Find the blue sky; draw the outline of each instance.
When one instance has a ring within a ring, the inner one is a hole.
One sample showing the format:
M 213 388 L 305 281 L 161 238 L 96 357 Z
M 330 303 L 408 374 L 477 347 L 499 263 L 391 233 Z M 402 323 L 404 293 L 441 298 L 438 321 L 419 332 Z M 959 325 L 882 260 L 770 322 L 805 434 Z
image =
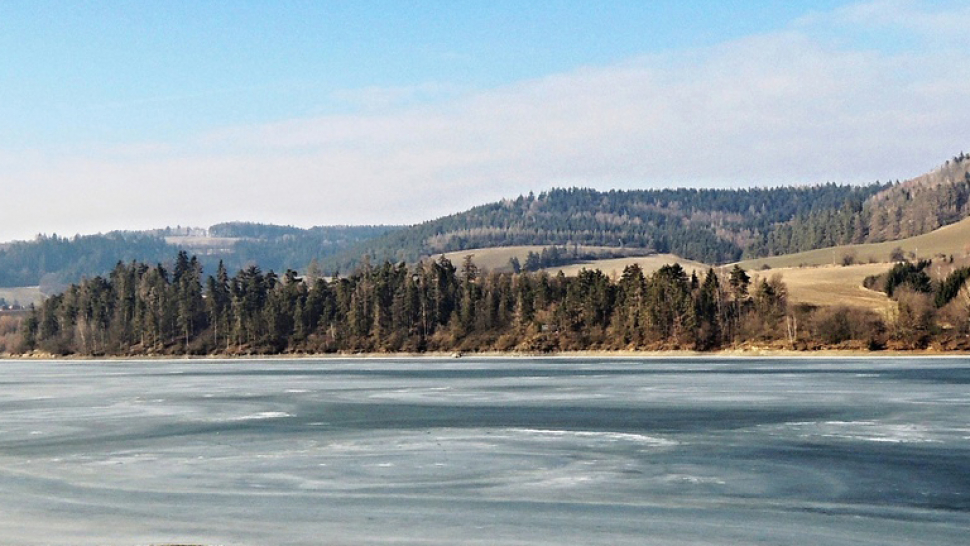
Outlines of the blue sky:
M 0 240 L 29 238 L 38 233 L 68 234 L 243 220 L 301 225 L 418 222 L 491 200 L 566 185 L 614 188 L 803 184 L 829 181 L 860 182 L 917 175 L 966 148 L 970 93 L 964 27 L 970 12 L 962 3 L 889 0 L 870 2 L 164 2 L 7 2 L 0 3 L 0 176 L 9 205 L 0 229 Z

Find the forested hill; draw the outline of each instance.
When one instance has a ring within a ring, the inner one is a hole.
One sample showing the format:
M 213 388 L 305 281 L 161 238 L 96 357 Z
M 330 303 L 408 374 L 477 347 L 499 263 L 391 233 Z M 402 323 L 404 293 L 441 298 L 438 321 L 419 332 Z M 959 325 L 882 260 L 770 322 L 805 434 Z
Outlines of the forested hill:
M 385 225 L 338 226 L 320 226 L 304 229 L 288 226 L 236 222 L 216 225 L 209 227 L 209 235 L 213 237 L 238 237 L 229 253 L 215 253 L 202 257 L 202 261 L 209 271 L 214 270 L 218 260 L 223 260 L 226 266 L 232 270 L 241 269 L 254 263 L 267 270 L 282 271 L 289 269 L 303 271 L 311 262 L 331 256 L 362 242 L 399 230 L 401 226 Z
M 0 250 L 0 287 L 40 286 L 44 292 L 51 293 L 72 282 L 110 270 L 117 262 L 146 261 L 153 263 L 170 259 L 175 247 L 168 245 L 162 237 L 145 233 L 123 232 L 87 236 L 60 237 L 55 234 L 50 236 L 39 236 L 32 241 L 19 241 L 8 244 Z
M 206 230 L 208 237 L 172 237 L 169 229 L 146 233 L 124 233 L 72 238 L 45 237 L 0 247 L 0 286 L 29 286 L 46 280 L 65 284 L 109 272 L 118 261 L 160 262 L 181 247 L 198 256 L 201 264 L 211 272 L 221 259 L 231 271 L 255 264 L 268 271 L 305 270 L 315 260 L 324 275 L 354 270 L 363 260 L 414 263 L 428 256 L 476 248 L 527 245 L 580 245 L 614 247 L 641 253 L 669 253 L 709 264 L 722 264 L 748 257 L 778 255 L 844 244 L 886 241 L 919 235 L 970 216 L 970 157 L 961 152 L 936 170 L 908 181 L 860 186 L 829 184 L 800 187 L 728 189 L 681 189 L 606 191 L 581 188 L 559 189 L 496 202 L 406 228 L 395 226 L 330 226 L 307 229 L 241 222 L 215 225 Z
M 777 224 L 760 234 L 744 252 L 748 258 L 785 254 L 845 244 L 871 243 L 896 240 L 924 234 L 970 216 L 970 156 L 961 152 L 938 168 L 926 174 L 901 183 L 896 183 L 869 197 L 860 207 L 858 202 L 847 202 L 840 207 L 832 208 L 823 207 L 799 213 L 789 221 Z
M 465 249 L 514 245 L 566 245 L 573 244 L 638 248 L 646 252 L 670 253 L 706 263 L 723 263 L 738 260 L 751 243 L 760 241 L 778 225 L 800 217 L 819 217 L 846 206 L 860 211 L 867 199 L 891 186 L 887 185 L 850 186 L 830 183 L 818 186 L 738 189 L 675 189 L 602 192 L 590 189 L 558 189 L 480 206 L 465 212 L 430 221 L 365 242 L 322 262 L 325 270 L 350 270 L 363 255 L 376 262 L 383 260 L 413 262 L 424 256 Z
M 155 264 L 169 262 L 179 248 L 185 248 L 198 256 L 200 263 L 213 272 L 220 261 L 233 270 L 255 263 L 269 270 L 304 269 L 312 261 L 338 252 L 358 242 L 386 234 L 399 226 L 320 226 L 307 229 L 245 222 L 234 222 L 214 225 L 208 229 L 168 228 L 142 232 L 112 232 L 105 234 L 72 237 L 40 236 L 31 241 L 19 241 L 0 246 L 0 287 L 39 286 L 46 294 L 57 292 L 59 288 L 87 277 L 107 274 L 120 262 L 127 263 L 137 261 Z M 197 236 L 194 232 L 207 232 L 207 236 Z
M 355 246 L 322 262 L 326 271 L 350 271 L 365 255 L 374 263 L 384 260 L 410 262 L 439 253 L 477 248 L 516 245 L 567 245 L 572 244 L 636 248 L 646 252 L 670 253 L 710 264 L 728 263 L 746 257 L 778 255 L 845 244 L 893 240 L 919 235 L 970 216 L 970 156 L 961 152 L 936 170 L 908 181 L 860 186 L 829 184 L 800 187 L 729 189 L 672 189 L 599 192 L 591 189 L 557 189 L 476 207 L 466 212 L 419 224 Z

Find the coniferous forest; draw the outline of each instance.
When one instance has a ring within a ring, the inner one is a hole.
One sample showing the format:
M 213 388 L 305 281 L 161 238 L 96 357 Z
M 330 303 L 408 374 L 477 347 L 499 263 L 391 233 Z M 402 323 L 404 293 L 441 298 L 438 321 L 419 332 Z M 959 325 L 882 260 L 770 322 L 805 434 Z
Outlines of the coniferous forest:
M 777 278 L 754 278 L 739 267 L 693 276 L 677 265 L 665 266 L 648 276 L 634 264 L 613 280 L 597 270 L 585 270 L 575 277 L 537 273 L 480 272 L 469 258 L 457 266 L 443 257 L 409 266 L 402 263 L 365 264 L 344 278 L 300 278 L 292 269 L 280 275 L 252 265 L 231 275 L 222 264 L 207 277 L 197 259 L 180 251 L 172 267 L 120 262 L 108 276 L 90 278 L 45 301 L 22 321 L 19 352 L 61 355 L 303 354 L 308 353 L 504 351 L 543 352 L 578 350 L 676 349 L 709 350 L 752 345 L 799 349 L 834 347 L 867 349 L 924 347 L 940 337 L 936 311 L 958 296 L 953 278 L 935 287 L 922 275 L 925 264 L 901 264 L 885 278 L 870 280 L 877 288 L 893 290 L 900 312 L 890 320 L 873 312 L 847 308 L 816 308 L 788 304 L 785 284 Z M 934 306 L 933 289 L 948 299 Z

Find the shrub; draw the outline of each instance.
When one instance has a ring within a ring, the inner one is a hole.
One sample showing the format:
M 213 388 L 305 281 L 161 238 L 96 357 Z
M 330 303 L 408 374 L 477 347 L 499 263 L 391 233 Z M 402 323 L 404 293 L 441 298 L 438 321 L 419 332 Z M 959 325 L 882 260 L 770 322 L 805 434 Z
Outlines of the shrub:
M 851 341 L 861 341 L 871 348 L 878 348 L 882 346 L 886 330 L 885 323 L 879 315 L 870 310 L 837 306 L 817 310 L 813 316 L 814 332 L 817 339 L 827 345 L 836 345 Z
M 895 339 L 910 348 L 922 348 L 926 346 L 929 340 L 934 323 L 935 308 L 930 295 L 906 288 L 901 288 L 896 291 L 896 298 L 898 302 L 898 313 L 895 324 Z
M 884 290 L 888 296 L 892 298 L 897 288 L 905 285 L 914 291 L 924 293 L 932 292 L 932 285 L 930 277 L 925 271 L 931 263 L 929 260 L 922 260 L 915 264 L 907 262 L 897 263 L 887 274 Z
M 906 261 L 906 257 L 905 253 L 902 248 L 897 246 L 891 251 L 890 256 L 890 262 L 902 262 Z

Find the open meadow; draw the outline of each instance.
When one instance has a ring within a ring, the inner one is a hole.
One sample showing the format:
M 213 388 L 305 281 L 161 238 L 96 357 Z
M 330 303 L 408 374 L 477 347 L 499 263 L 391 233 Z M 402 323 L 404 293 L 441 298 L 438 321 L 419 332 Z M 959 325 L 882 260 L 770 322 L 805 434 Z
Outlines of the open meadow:
M 467 256 L 471 256 L 475 265 L 481 269 L 492 271 L 511 271 L 510 260 L 515 257 L 521 264 L 525 264 L 529 252 L 540 254 L 543 250 L 555 245 L 521 245 L 519 246 L 509 246 L 473 249 L 449 252 L 442 254 L 455 265 L 461 264 Z M 614 247 L 580 245 L 575 247 L 571 245 L 567 246 L 560 246 L 560 248 L 566 248 L 568 253 L 576 250 L 581 253 L 594 254 L 618 252 L 622 250 Z M 546 271 L 557 271 L 565 268 L 550 268 Z M 437 258 L 440 254 L 433 257 Z
M 711 266 L 702 263 L 686 259 L 670 254 L 655 254 L 655 255 L 635 257 L 615 258 L 582 262 L 561 267 L 549 268 L 545 270 L 554 274 L 561 270 L 566 276 L 575 276 L 583 269 L 598 269 L 611 278 L 620 278 L 625 268 L 631 265 L 637 265 L 643 270 L 645 275 L 649 275 L 665 265 L 678 264 L 689 274 L 695 271 L 700 278 Z
M 893 309 L 895 304 L 883 293 L 865 288 L 862 283 L 866 277 L 883 273 L 889 270 L 893 264 L 876 263 L 847 266 L 835 266 L 829 265 L 816 267 L 786 268 L 750 272 L 754 280 L 770 278 L 775 275 L 779 275 L 787 286 L 790 303 L 803 303 L 821 307 L 826 306 L 840 306 L 864 308 L 886 315 Z
M 894 249 L 901 249 L 907 257 L 918 259 L 936 258 L 941 256 L 963 258 L 970 254 L 970 217 L 961 221 L 919 236 L 899 240 L 876 243 L 839 246 L 771 257 L 745 260 L 738 263 L 745 269 L 777 268 L 839 264 L 845 261 L 857 263 L 880 262 L 890 262 Z
M 6 301 L 8 305 L 12 305 L 18 303 L 23 306 L 40 303 L 45 297 L 38 286 L 29 286 L 27 287 L 0 287 L 0 298 Z

